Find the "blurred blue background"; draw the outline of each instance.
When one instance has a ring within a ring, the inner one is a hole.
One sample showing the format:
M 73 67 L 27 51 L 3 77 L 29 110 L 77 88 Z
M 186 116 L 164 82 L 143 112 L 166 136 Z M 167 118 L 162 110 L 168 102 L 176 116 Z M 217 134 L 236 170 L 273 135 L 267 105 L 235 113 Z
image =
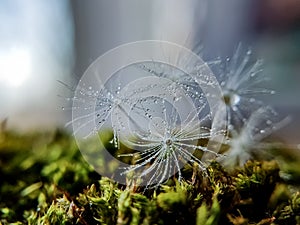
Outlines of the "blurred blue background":
M 255 57 L 265 59 L 265 73 L 272 77 L 267 86 L 275 90 L 277 94 L 264 97 L 265 101 L 276 109 L 284 116 L 291 116 L 292 122 L 277 132 L 281 139 L 294 144 L 300 144 L 300 0 L 194 0 L 179 1 L 165 0 L 150 0 L 146 1 L 132 0 L 117 0 L 113 1 L 99 0 L 54 0 L 50 1 L 34 0 L 0 0 L 0 115 L 0 119 L 8 118 L 8 126 L 19 130 L 51 128 L 64 125 L 69 118 L 61 107 L 70 104 L 56 95 L 69 95 L 63 86 L 59 84 L 57 80 L 75 84 L 92 61 L 107 51 L 124 43 L 141 40 L 157 39 L 170 41 L 193 48 L 201 43 L 210 57 L 231 55 L 239 42 L 252 47 Z

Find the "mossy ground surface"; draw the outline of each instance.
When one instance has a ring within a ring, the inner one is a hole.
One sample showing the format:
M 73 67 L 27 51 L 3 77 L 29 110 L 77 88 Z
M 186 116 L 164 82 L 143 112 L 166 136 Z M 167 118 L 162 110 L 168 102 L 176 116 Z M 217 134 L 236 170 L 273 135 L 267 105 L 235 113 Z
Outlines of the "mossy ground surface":
M 179 183 L 175 176 L 159 188 L 145 190 L 129 180 L 127 186 L 117 184 L 111 180 L 96 173 L 83 159 L 72 137 L 60 131 L 21 135 L 11 132 L 1 131 L 0 139 L 0 224 L 117 224 L 121 225 L 130 224 L 186 224 L 190 225 L 229 224 L 300 224 L 299 160 L 289 154 L 281 154 L 290 151 L 283 149 L 274 149 L 278 158 L 268 160 L 248 161 L 243 168 L 237 168 L 229 173 L 218 162 L 212 162 L 206 172 L 208 176 L 203 176 L 203 172 L 199 171 L 192 164 L 183 169 L 184 181 Z

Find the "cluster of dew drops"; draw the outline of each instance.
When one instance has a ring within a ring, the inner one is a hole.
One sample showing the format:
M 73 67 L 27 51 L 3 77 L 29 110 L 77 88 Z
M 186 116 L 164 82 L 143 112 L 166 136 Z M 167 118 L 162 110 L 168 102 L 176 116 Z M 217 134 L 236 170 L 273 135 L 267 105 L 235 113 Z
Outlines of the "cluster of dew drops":
M 173 175 L 177 173 L 178 181 L 182 179 L 181 169 L 186 163 L 195 164 L 204 172 L 208 164 L 200 159 L 204 153 L 209 153 L 226 166 L 242 165 L 252 156 L 252 152 L 262 148 L 260 144 L 262 139 L 269 135 L 279 127 L 278 113 L 259 99 L 259 95 L 274 94 L 274 90 L 269 90 L 263 87 L 264 82 L 268 80 L 263 72 L 263 60 L 256 60 L 248 48 L 245 52 L 240 44 L 235 50 L 231 57 L 220 58 L 205 62 L 205 66 L 209 67 L 213 72 L 222 91 L 221 99 L 226 107 L 225 117 L 226 123 L 225 130 L 215 131 L 211 129 L 212 120 L 209 105 L 206 99 L 207 93 L 203 93 L 195 79 L 198 68 L 193 68 L 194 77 L 169 65 L 156 62 L 139 63 L 116 73 L 114 77 L 98 88 L 82 85 L 76 89 L 81 95 L 65 99 L 73 102 L 72 111 L 76 107 L 84 111 L 83 115 L 73 119 L 67 125 L 76 124 L 75 134 L 88 127 L 87 137 L 100 132 L 105 128 L 110 128 L 113 132 L 113 137 L 110 142 L 118 150 L 122 144 L 135 151 L 128 153 L 122 153 L 118 157 L 131 157 L 133 163 L 123 168 L 122 175 L 133 173 L 135 178 L 141 178 L 147 187 L 153 186 L 157 187 Z M 219 153 L 209 147 L 206 141 L 220 134 L 225 137 L 221 144 L 227 146 L 226 151 Z M 66 85 L 71 91 L 75 92 L 75 88 L 71 88 Z M 126 78 L 125 74 L 129 74 Z

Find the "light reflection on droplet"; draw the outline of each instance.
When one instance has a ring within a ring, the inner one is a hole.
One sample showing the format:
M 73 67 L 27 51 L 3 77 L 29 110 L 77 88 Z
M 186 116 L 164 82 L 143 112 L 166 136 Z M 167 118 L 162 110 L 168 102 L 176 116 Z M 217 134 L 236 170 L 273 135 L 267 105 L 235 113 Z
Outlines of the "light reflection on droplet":
M 223 99 L 226 105 L 232 106 L 236 106 L 240 101 L 240 96 L 237 94 L 232 90 L 226 90 L 223 95 Z

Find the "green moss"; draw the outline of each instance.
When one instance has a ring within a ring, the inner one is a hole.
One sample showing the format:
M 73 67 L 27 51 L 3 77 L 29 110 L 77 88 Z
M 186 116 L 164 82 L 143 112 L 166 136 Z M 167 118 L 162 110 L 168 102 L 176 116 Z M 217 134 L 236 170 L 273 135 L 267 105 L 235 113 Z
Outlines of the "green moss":
M 174 176 L 158 189 L 145 190 L 129 180 L 127 186 L 117 184 L 105 177 L 98 175 L 83 159 L 72 137 L 60 131 L 46 133 L 22 135 L 10 132 L 2 132 L 0 139 L 0 224 L 117 224 L 122 225 L 149 224 L 195 224 L 199 225 L 230 224 L 300 224 L 300 195 L 296 180 L 298 175 L 290 174 L 289 179 L 282 175 L 295 170 L 289 165 L 288 156 L 279 157 L 280 160 L 262 161 L 248 161 L 244 167 L 229 173 L 218 162 L 212 162 L 204 173 L 189 165 L 183 169 L 184 179 L 180 184 Z M 295 157 L 291 157 L 293 165 L 297 165 Z

